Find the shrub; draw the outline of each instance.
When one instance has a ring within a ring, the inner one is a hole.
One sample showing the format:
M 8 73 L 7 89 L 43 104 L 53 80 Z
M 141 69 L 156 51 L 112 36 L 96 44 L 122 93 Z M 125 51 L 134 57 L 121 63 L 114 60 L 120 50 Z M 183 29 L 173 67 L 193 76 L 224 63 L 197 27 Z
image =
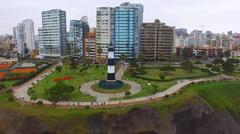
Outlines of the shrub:
M 166 76 L 165 73 L 159 73 L 159 78 L 162 80 L 164 80 Z
M 57 66 L 56 69 L 58 72 L 61 72 L 62 68 L 62 66 Z
M 9 102 L 13 102 L 14 101 L 14 97 L 11 93 L 11 97 L 10 95 L 8 99 Z
M 126 91 L 125 94 L 125 96 L 130 96 L 131 94 L 131 92 L 130 91 Z
M 40 105 L 38 106 L 43 105 L 43 101 L 39 100 L 38 102 L 37 100 L 37 105 Z

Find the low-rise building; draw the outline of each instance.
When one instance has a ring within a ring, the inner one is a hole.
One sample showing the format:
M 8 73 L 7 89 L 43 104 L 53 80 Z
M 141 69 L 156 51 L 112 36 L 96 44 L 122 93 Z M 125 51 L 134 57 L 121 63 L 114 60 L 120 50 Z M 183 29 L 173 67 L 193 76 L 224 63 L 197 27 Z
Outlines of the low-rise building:
M 89 32 L 86 36 L 84 40 L 84 56 L 89 59 L 93 61 L 97 60 L 96 59 L 97 52 L 96 39 L 96 34 L 94 33 Z

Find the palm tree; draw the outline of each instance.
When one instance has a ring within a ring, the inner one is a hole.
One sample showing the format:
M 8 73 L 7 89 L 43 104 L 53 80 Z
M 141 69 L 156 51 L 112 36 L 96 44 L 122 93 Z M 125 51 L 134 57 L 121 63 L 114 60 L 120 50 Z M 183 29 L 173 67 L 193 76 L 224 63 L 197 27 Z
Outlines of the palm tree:
M 66 67 L 65 66 L 66 71 L 66 75 L 68 71 L 68 65 L 71 64 L 71 60 L 69 56 L 66 56 L 65 58 L 64 56 L 63 63 Z
M 101 56 L 102 50 L 101 46 L 98 46 L 97 51 L 97 52 L 99 56 L 99 60 L 101 63 Z
M 120 58 L 121 63 L 122 61 L 123 71 L 124 73 L 124 63 L 126 59 L 126 55 L 123 53 L 121 53 Z

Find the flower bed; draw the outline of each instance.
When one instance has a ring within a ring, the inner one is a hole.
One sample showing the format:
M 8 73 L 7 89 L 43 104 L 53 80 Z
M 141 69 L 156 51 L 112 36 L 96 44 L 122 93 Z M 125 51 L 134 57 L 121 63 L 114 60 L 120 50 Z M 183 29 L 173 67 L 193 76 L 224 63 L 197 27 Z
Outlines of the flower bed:
M 67 77 L 62 77 L 54 78 L 54 80 L 55 82 L 68 81 L 73 79 L 73 77 L 69 76 L 65 76 Z

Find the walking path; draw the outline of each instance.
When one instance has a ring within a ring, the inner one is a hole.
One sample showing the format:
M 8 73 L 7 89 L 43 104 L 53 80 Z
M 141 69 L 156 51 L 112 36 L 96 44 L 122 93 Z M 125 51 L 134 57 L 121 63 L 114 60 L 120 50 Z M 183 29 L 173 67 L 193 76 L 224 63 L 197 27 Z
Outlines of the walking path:
M 124 63 L 122 66 L 121 64 L 121 66 L 116 73 L 115 76 L 117 80 L 122 80 L 122 78 L 129 65 Z
M 97 100 L 102 100 L 109 101 L 109 99 L 114 98 L 120 98 L 125 96 L 125 93 L 123 92 L 121 93 L 117 93 L 109 94 L 97 92 L 93 90 L 92 89 L 91 87 L 95 84 L 99 83 L 99 80 L 94 80 L 96 81 L 93 81 L 83 84 L 80 89 L 81 91 L 82 92 L 88 95 L 93 96 L 97 98 Z M 126 83 L 131 86 L 130 90 L 129 90 L 131 93 L 131 95 L 135 94 L 141 91 L 141 85 L 135 82 L 130 81 L 122 80 L 125 84 Z M 121 71 L 123 70 L 118 70 Z
M 112 98 L 112 96 L 105 95 L 101 97 L 98 97 L 96 102 L 87 102 L 69 101 L 59 102 L 55 105 L 57 106 L 76 107 L 90 106 L 95 107 L 104 107 L 119 106 L 123 106 L 142 103 L 147 103 L 153 101 L 159 100 L 168 95 L 171 95 L 179 91 L 184 87 L 192 83 L 202 82 L 203 81 L 219 80 L 234 79 L 231 77 L 223 75 L 211 78 L 207 78 L 195 80 L 181 80 L 175 85 L 169 88 L 162 92 L 157 93 L 154 95 L 130 99 L 115 101 L 109 101 L 109 98 Z M 13 88 L 13 94 L 18 101 L 22 103 L 27 103 L 34 104 L 40 100 L 46 105 L 52 105 L 50 101 L 40 99 L 35 101 L 32 101 L 27 93 L 28 89 L 33 86 L 33 82 L 35 84 L 43 79 L 53 71 L 57 65 L 54 65 L 54 66 L 40 74 L 36 76 L 36 77 L 22 85 Z M 139 92 L 139 85 L 134 83 L 135 82 L 123 81 L 132 85 L 133 91 L 132 89 L 132 93 Z M 89 90 L 89 85 L 91 84 L 87 84 L 82 86 L 86 88 L 81 88 L 81 91 L 86 92 L 84 91 Z M 90 91 L 89 94 L 97 96 L 99 95 Z M 92 83 L 97 82 L 96 80 Z

